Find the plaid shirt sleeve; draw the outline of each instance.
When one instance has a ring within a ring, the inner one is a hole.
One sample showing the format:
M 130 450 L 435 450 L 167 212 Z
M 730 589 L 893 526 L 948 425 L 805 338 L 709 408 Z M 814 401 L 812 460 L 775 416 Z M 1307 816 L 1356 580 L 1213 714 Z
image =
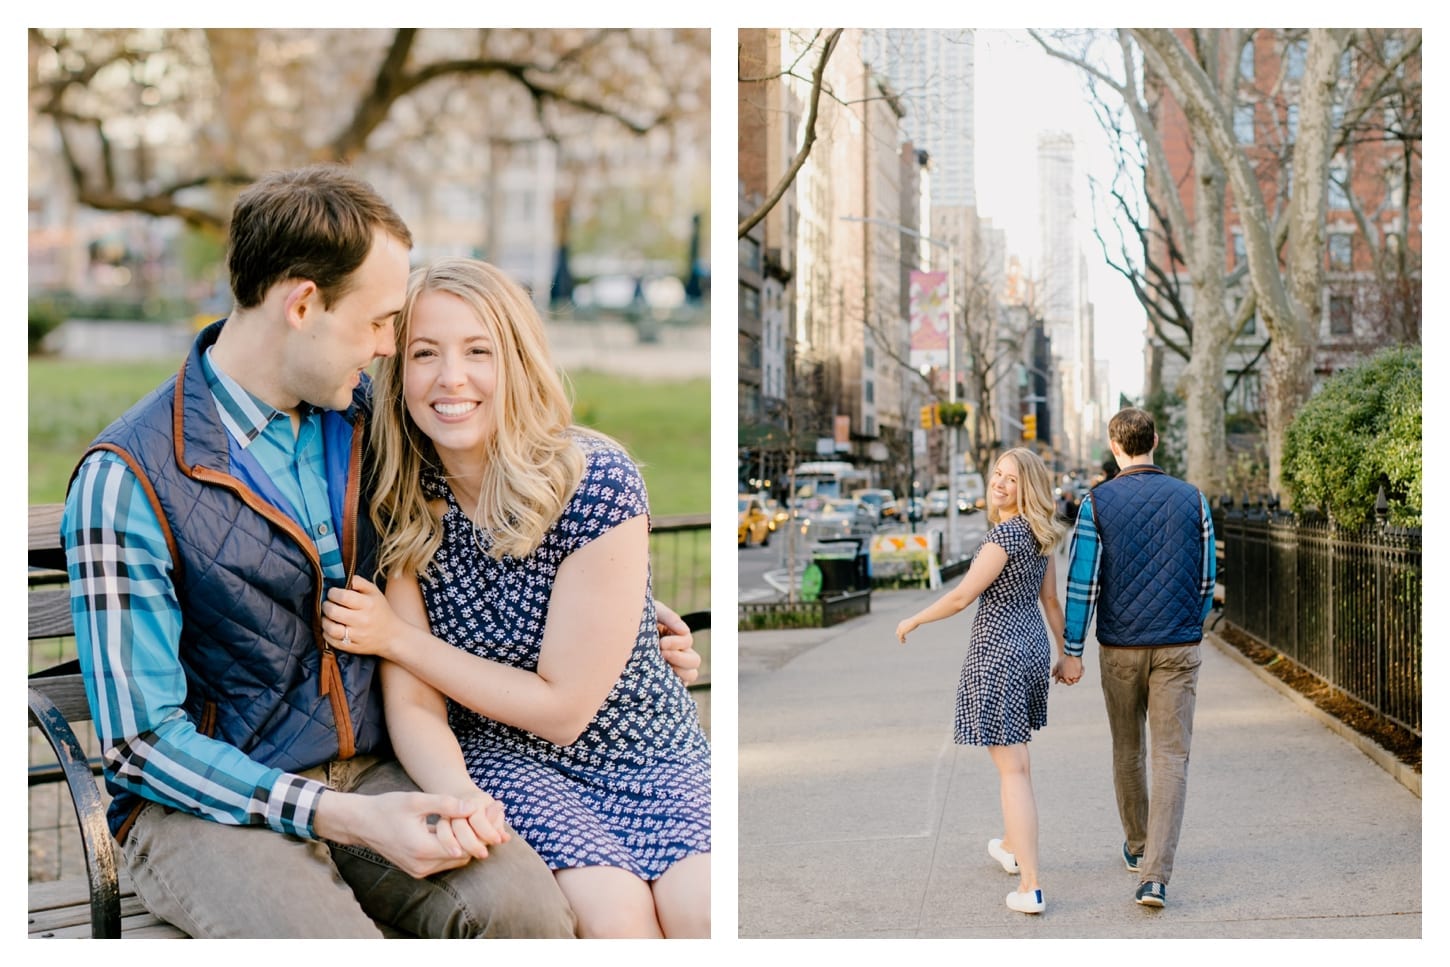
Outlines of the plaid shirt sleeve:
M 1216 565 L 1216 544 L 1211 511 L 1207 497 L 1201 494 L 1202 512 L 1201 530 L 1202 536 L 1202 552 L 1200 585 L 1201 603 L 1201 622 L 1207 619 L 1212 609 L 1214 589 L 1217 580 Z
M 261 765 L 230 744 L 203 736 L 182 709 L 188 686 L 178 657 L 182 615 L 170 574 L 172 563 L 159 521 L 138 480 L 126 464 L 113 454 L 101 452 L 86 458 L 67 497 L 62 524 L 78 657 L 104 756 L 108 781 L 137 795 L 229 825 L 266 825 L 280 832 L 314 839 L 313 818 L 324 784 Z
M 1065 618 L 1065 650 L 1068 655 L 1081 657 L 1089 623 L 1099 596 L 1100 543 L 1092 509 L 1092 497 L 1089 493 L 1083 500 L 1079 510 L 1069 550 L 1069 558 Z

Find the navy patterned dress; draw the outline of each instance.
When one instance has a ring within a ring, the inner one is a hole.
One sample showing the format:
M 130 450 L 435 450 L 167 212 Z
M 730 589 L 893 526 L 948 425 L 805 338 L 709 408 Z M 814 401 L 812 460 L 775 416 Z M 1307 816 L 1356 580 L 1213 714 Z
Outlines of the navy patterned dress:
M 563 748 L 524 730 L 492 720 L 448 700 L 449 718 L 474 782 L 504 804 L 510 824 L 552 869 L 605 865 L 625 869 L 653 881 L 682 858 L 711 850 L 710 753 L 693 699 L 661 655 L 652 592 L 646 584 L 635 645 L 621 678 L 577 741 Z M 442 547 L 419 582 L 433 634 L 473 654 L 529 670 L 536 669 L 555 576 L 565 557 L 620 523 L 649 511 L 640 471 L 626 454 L 610 442 L 578 437 L 588 461 L 582 481 L 539 547 L 527 557 L 495 560 L 486 553 L 491 535 L 476 528 L 437 472 L 425 472 L 425 493 L 446 499 Z
M 1051 660 L 1050 640 L 1039 604 L 1039 595 L 1049 558 L 1041 554 L 1029 523 L 1020 514 L 996 525 L 986 534 L 983 543 L 995 543 L 1007 552 L 1007 561 L 998 577 L 980 594 L 972 625 L 969 645 L 959 681 L 955 717 L 955 741 L 959 744 L 984 746 L 1028 743 L 1031 731 L 1046 726 Z

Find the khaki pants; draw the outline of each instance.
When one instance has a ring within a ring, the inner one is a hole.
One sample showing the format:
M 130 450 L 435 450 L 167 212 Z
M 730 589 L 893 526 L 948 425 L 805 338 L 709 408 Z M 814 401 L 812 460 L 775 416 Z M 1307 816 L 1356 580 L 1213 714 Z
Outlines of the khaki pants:
M 126 838 L 123 854 L 137 893 L 153 913 L 195 937 L 285 938 L 308 937 L 382 937 L 374 919 L 418 937 L 574 937 L 574 916 L 548 867 L 516 833 L 506 844 L 490 847 L 487 859 L 421 880 L 410 877 L 370 850 L 283 835 L 268 828 L 225 825 L 151 803 L 141 811 Z M 332 763 L 303 773 L 341 791 L 370 794 L 417 789 L 397 762 L 363 758 Z
M 1129 851 L 1141 855 L 1140 882 L 1155 881 L 1166 885 L 1170 880 L 1183 817 L 1197 680 L 1201 661 L 1199 644 L 1176 646 L 1138 647 L 1100 646 L 1100 674 L 1113 747 L 1114 784 L 1121 822 Z M 1151 784 L 1145 772 L 1148 734 L 1151 738 Z

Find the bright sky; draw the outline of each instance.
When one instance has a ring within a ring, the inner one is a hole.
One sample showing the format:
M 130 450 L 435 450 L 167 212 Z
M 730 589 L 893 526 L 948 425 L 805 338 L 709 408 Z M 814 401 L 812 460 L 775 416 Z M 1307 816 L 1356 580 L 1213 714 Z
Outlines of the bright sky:
M 1039 253 L 1037 137 L 1041 130 L 1063 130 L 1073 135 L 1079 244 L 1088 261 L 1090 297 L 1096 308 L 1095 356 L 1109 361 L 1110 408 L 1116 406 L 1118 392 L 1134 398 L 1142 396 L 1144 315 L 1125 279 L 1104 262 L 1100 246 L 1093 234 L 1086 178 L 1090 169 L 1104 181 L 1111 171 L 1106 138 L 1083 94 L 1080 71 L 1047 55 L 1024 31 L 977 30 L 975 44 L 975 124 L 977 209 L 1007 233 L 1008 251 L 1036 264 Z M 1105 229 L 1104 236 L 1114 240 L 1117 235 Z

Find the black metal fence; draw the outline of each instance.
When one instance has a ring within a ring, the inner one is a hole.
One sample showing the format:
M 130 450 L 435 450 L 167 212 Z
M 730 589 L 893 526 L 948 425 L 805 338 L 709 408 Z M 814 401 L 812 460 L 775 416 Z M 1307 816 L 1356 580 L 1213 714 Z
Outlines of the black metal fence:
M 737 603 L 737 630 L 747 631 L 784 628 L 829 627 L 870 612 L 871 590 L 865 589 L 822 596 L 812 601 L 798 601 L 790 603 L 781 601 Z
M 1422 578 L 1420 530 L 1374 523 L 1353 531 L 1257 506 L 1219 508 L 1215 513 L 1215 532 L 1224 545 L 1219 582 L 1224 588 L 1224 619 L 1383 716 L 1418 735 L 1422 732 L 1421 680 L 1422 668 Z
M 652 587 L 655 598 L 681 614 L 710 609 L 710 519 L 708 514 L 658 516 L 651 521 L 650 552 Z

